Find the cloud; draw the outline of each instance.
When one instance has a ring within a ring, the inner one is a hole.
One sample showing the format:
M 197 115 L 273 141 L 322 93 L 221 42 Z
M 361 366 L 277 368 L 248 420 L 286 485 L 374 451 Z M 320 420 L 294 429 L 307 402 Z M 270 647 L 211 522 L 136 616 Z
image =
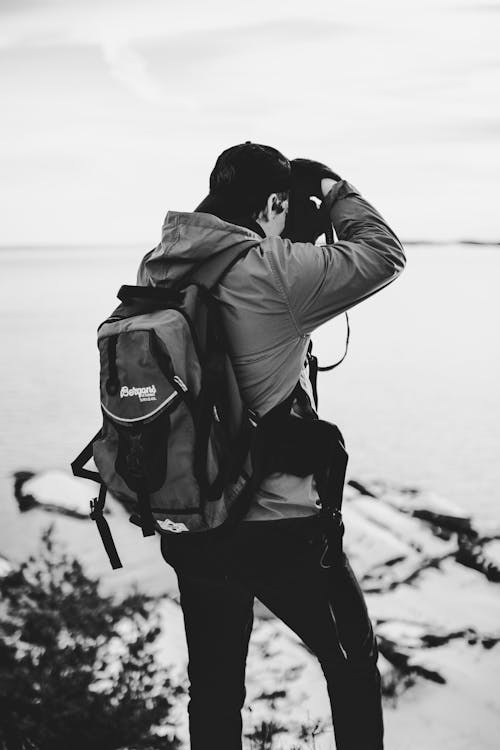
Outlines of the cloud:
M 113 77 L 126 85 L 142 99 L 147 102 L 154 104 L 160 104 L 164 98 L 161 86 L 150 71 L 144 58 L 130 47 L 121 43 L 111 42 L 104 42 L 101 47 L 102 53 L 105 61 L 109 67 L 110 72 Z
M 187 43 L 194 61 L 198 58 L 195 39 L 201 40 L 201 47 L 217 55 L 218 39 L 223 43 L 225 37 L 234 40 L 238 32 L 258 34 L 280 32 L 299 33 L 300 29 L 291 19 L 277 19 L 279 14 L 271 9 L 265 13 L 266 20 L 260 24 L 258 7 L 263 5 L 262 0 L 254 0 L 254 9 L 235 9 L 225 0 L 219 0 L 207 7 L 201 1 L 177 5 L 174 13 L 170 4 L 159 0 L 85 0 L 85 2 L 60 0 L 2 0 L 0 7 L 0 49 L 38 49 L 46 47 L 98 47 L 112 77 L 125 85 L 141 99 L 152 104 L 160 104 L 166 99 L 160 78 L 156 77 L 147 62 L 148 50 L 154 47 L 174 48 L 177 64 L 186 54 L 183 43 Z M 302 32 L 324 34 L 325 30 L 319 22 L 305 21 Z M 192 107 L 192 101 L 185 96 L 182 105 Z M 290 6 L 299 7 L 297 1 Z
M 145 57 L 135 47 L 136 41 L 160 41 L 173 33 L 172 28 L 148 11 L 159 4 L 150 1 L 141 6 L 136 3 L 124 1 L 118 4 L 114 0 L 98 3 L 89 0 L 85 3 L 74 2 L 68 3 L 61 0 L 22 0 L 19 4 L 9 1 L 6 7 L 0 4 L 0 13 L 2 20 L 0 27 L 0 47 L 5 51 L 11 49 L 76 48 L 98 48 L 108 68 L 111 76 L 125 86 L 143 101 L 153 104 L 160 104 L 164 99 L 161 83 L 152 73 Z
M 0 156 L 10 171 L 1 199 L 12 203 L 2 229 L 3 237 L 31 231 L 50 236 L 63 235 L 78 219 L 79 206 L 85 204 L 92 216 L 85 231 L 98 237 L 123 232 L 123 218 L 140 233 L 170 199 L 189 206 L 204 188 L 214 155 L 231 143 L 246 139 L 277 144 L 285 153 L 306 155 L 334 163 L 357 183 L 374 187 L 374 196 L 385 189 L 390 201 L 401 202 L 401 214 L 413 220 L 412 194 L 415 171 L 446 182 L 454 217 L 461 198 L 454 165 L 466 163 L 467 175 L 474 166 L 492 183 L 500 112 L 494 94 L 498 87 L 499 55 L 496 31 L 486 13 L 471 15 L 454 12 L 457 0 L 444 0 L 437 6 L 412 0 L 407 9 L 397 0 L 356 0 L 347 4 L 290 0 L 286 5 L 260 0 L 240 4 L 225 0 L 39 0 L 0 0 L 0 83 L 4 108 Z M 495 191 L 491 190 L 476 223 L 490 210 L 495 218 Z M 37 220 L 28 228 L 24 219 L 27 205 Z M 62 206 L 55 222 L 52 206 Z

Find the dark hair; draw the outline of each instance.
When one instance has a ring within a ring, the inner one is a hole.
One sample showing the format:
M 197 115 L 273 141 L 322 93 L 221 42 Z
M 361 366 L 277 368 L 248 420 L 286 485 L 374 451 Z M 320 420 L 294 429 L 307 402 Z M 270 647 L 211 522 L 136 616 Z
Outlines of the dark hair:
M 286 200 L 290 188 L 291 178 L 291 168 L 289 160 L 279 151 L 273 147 L 247 142 L 229 148 L 220 154 L 210 176 L 210 194 L 220 198 L 229 203 L 234 214 L 256 218 L 265 207 L 268 196 L 272 193 L 277 193 L 281 200 Z

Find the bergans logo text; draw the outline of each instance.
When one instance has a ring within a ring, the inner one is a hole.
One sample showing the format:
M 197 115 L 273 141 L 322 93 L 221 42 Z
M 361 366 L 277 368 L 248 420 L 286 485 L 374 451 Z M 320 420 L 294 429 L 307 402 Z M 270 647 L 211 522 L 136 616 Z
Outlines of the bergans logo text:
M 140 402 L 156 401 L 156 385 L 150 385 L 152 386 L 138 387 L 134 386 L 130 387 L 126 386 L 122 386 L 120 393 L 120 398 L 126 398 L 135 396 L 138 397 Z

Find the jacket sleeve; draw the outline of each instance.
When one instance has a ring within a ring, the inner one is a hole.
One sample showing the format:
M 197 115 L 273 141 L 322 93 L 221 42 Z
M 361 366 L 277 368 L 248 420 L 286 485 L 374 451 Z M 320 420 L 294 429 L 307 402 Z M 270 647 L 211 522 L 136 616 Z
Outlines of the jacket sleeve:
M 292 243 L 287 240 L 281 242 L 280 252 L 270 254 L 276 280 L 286 298 L 298 332 L 302 335 L 307 334 L 328 320 L 356 305 L 392 282 L 403 270 L 405 263 L 404 250 L 399 240 L 378 212 L 346 181 L 336 183 L 326 197 L 324 202 L 330 213 L 330 217 L 338 238 L 337 242 L 331 245 L 316 246 L 308 243 Z

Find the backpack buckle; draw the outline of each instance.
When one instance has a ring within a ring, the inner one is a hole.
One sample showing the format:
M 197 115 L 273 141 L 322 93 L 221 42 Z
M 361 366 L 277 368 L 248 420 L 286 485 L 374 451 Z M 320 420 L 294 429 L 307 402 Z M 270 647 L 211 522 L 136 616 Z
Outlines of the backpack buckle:
M 99 507 L 97 498 L 94 498 L 90 500 L 90 519 L 94 521 L 96 521 L 98 515 L 102 516 L 102 508 Z

